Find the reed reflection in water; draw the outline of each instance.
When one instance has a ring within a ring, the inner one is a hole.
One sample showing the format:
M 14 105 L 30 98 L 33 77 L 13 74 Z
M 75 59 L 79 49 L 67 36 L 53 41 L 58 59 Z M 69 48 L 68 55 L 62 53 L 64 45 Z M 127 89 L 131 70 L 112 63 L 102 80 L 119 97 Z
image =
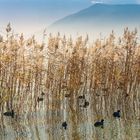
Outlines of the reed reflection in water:
M 77 124 L 74 124 L 69 121 L 68 122 L 68 128 L 67 130 L 63 129 L 61 124 L 62 120 L 61 121 L 58 119 L 63 118 L 64 112 L 63 110 L 59 112 L 57 111 L 46 111 L 42 109 L 41 111 L 28 113 L 25 116 L 22 114 L 16 118 L 13 119 L 8 117 L 1 118 L 0 139 L 1 140 L 14 140 L 18 139 L 22 140 L 58 140 L 62 139 L 73 140 L 79 140 L 77 139 L 84 140 L 115 140 L 139 140 L 140 136 L 140 121 L 138 120 L 124 120 L 123 118 L 119 119 L 115 119 L 113 118 L 109 119 L 107 118 L 105 119 L 104 128 L 95 128 L 94 125 L 94 121 L 92 121 L 91 120 L 86 118 L 90 118 L 90 116 L 81 116 L 82 120 L 77 120 Z M 51 116 L 53 121 L 49 121 Z M 93 117 L 92 115 L 93 119 L 94 120 L 94 115 Z M 88 108 L 86 111 L 88 112 Z

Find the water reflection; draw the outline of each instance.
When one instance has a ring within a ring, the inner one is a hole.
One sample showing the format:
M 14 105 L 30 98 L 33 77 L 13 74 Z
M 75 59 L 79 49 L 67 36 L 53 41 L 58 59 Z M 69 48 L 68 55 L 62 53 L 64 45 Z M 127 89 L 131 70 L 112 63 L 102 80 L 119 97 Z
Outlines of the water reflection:
M 90 120 L 91 118 L 86 116 L 85 118 L 83 115 L 83 119 L 79 120 L 77 120 L 76 124 L 72 124 L 72 120 L 68 119 L 68 129 L 66 130 L 63 129 L 61 124 L 62 120 L 61 119 L 63 115 L 63 110 L 58 112 L 59 111 L 46 111 L 48 112 L 41 110 L 43 111 L 33 112 L 26 114 L 26 117 L 21 115 L 21 116 L 15 119 L 9 118 L 10 117 L 5 117 L 1 118 L 0 133 L 0 140 L 53 140 L 79 140 L 77 139 L 84 140 L 135 140 L 139 140 L 140 136 L 140 124 L 139 120 L 127 120 L 127 121 L 122 118 L 120 119 L 113 119 L 115 118 L 107 119 L 106 117 L 105 121 L 104 128 L 95 128 L 94 125 L 94 119 Z

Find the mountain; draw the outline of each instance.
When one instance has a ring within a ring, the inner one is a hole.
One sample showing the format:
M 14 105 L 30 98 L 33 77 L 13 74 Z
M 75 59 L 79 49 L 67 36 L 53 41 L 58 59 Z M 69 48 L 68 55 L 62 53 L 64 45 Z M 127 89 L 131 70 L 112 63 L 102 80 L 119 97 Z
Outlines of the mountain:
M 58 31 L 66 33 L 70 33 L 70 34 L 75 32 L 84 33 L 94 33 L 107 32 L 113 30 L 118 31 L 122 30 L 126 27 L 133 28 L 137 27 L 138 28 L 140 24 L 140 5 L 134 4 L 113 5 L 102 4 L 95 4 L 86 9 L 82 10 L 77 13 L 71 15 L 59 20 L 52 24 L 49 28 L 52 31 Z

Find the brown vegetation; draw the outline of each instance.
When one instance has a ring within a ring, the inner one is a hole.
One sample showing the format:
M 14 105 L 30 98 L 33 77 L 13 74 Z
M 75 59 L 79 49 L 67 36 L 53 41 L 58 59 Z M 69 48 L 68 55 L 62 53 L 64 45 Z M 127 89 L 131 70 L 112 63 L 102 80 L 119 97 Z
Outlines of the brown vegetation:
M 25 40 L 23 34 L 18 37 L 12 35 L 10 24 L 6 29 L 7 33 L 6 40 L 1 35 L 0 40 L 0 110 L 15 109 L 18 114 L 24 110 L 29 111 L 37 110 L 38 104 L 37 100 L 43 90 L 45 100 L 43 101 L 46 106 L 46 110 L 69 110 L 70 117 L 74 124 L 78 123 L 78 118 L 82 116 L 77 115 L 79 108 L 77 105 L 77 98 L 81 95 L 85 95 L 90 104 L 89 108 L 92 114 L 99 118 L 102 116 L 107 116 L 111 117 L 113 111 L 118 108 L 123 112 L 123 118 L 131 118 L 139 115 L 140 102 L 140 45 L 137 39 L 137 31 L 130 31 L 125 28 L 123 36 L 116 40 L 113 31 L 109 37 L 104 40 L 97 40 L 92 44 L 88 44 L 88 37 L 86 38 L 79 37 L 75 42 L 71 38 L 61 37 L 60 35 L 54 36 L 50 35 L 46 44 L 44 42 L 41 44 L 37 43 L 34 36 Z

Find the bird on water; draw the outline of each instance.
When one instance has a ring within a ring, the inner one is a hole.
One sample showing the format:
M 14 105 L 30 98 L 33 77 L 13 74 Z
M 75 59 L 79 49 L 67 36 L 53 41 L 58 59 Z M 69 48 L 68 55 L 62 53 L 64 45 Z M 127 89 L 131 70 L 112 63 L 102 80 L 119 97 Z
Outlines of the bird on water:
M 13 109 L 10 111 L 8 111 L 4 113 L 4 116 L 9 116 L 13 118 L 14 118 L 14 114 L 15 114 Z
M 101 121 L 98 121 L 94 123 L 95 128 L 96 127 L 100 127 L 103 128 L 104 122 L 103 118 Z
M 118 110 L 118 111 L 113 113 L 113 116 L 116 118 L 120 118 L 120 110 Z
M 67 122 L 66 121 L 62 123 L 62 126 L 66 131 L 67 127 Z
M 89 102 L 87 101 L 86 100 L 83 106 L 85 108 L 87 108 L 89 106 Z
M 80 99 L 85 99 L 85 95 L 81 95 L 77 97 Z
M 42 97 L 38 97 L 37 100 L 38 102 L 43 101 L 43 98 Z

